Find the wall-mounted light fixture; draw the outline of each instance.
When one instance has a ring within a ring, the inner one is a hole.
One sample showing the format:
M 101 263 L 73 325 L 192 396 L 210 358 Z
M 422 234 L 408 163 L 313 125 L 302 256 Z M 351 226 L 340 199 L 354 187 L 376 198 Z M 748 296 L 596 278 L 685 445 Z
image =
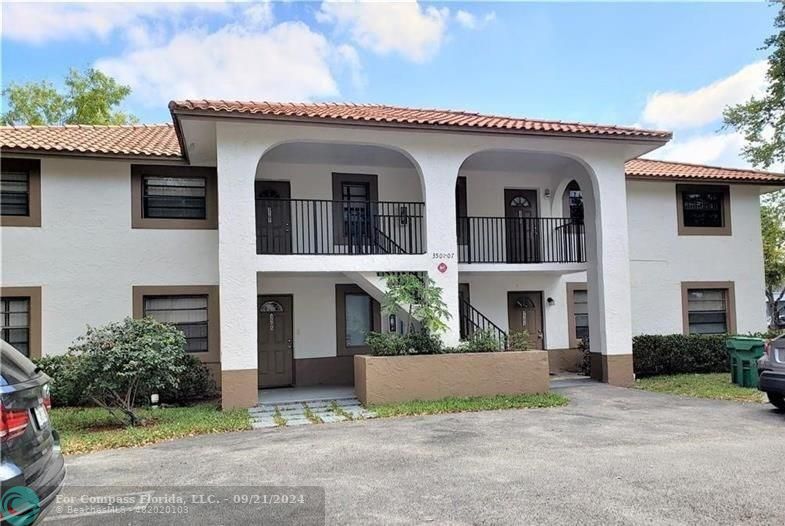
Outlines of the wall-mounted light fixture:
M 548 305 L 551 306 L 555 305 L 555 301 L 552 297 L 548 297 L 547 300 L 546 299 Z
M 544 196 L 546 199 L 550 199 L 551 197 L 551 190 L 548 188 L 547 187 L 544 191 Z
M 396 332 L 397 328 L 397 322 L 396 315 L 394 314 L 390 314 L 389 317 L 389 332 L 394 333 Z

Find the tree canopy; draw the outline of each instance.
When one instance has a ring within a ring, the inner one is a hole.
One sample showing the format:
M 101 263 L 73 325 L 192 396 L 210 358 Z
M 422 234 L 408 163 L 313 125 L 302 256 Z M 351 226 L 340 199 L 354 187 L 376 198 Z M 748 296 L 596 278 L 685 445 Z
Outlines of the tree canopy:
M 755 166 L 767 168 L 776 163 L 785 163 L 785 0 L 775 0 L 771 3 L 781 5 L 774 24 L 779 31 L 765 40 L 763 49 L 771 50 L 768 60 L 768 67 L 766 75 L 768 86 L 763 96 L 750 98 L 747 102 L 726 108 L 724 112 L 725 125 L 736 129 L 744 136 L 745 144 L 741 154 Z
M 46 81 L 32 82 L 22 84 L 12 83 L 2 92 L 7 102 L 7 110 L 2 116 L 3 125 L 89 124 L 125 124 L 137 122 L 135 116 L 118 110 L 119 106 L 131 92 L 131 87 L 119 83 L 113 78 L 95 69 L 91 68 L 82 73 L 74 69 L 70 70 L 64 81 L 65 91 L 60 93 L 52 83 Z

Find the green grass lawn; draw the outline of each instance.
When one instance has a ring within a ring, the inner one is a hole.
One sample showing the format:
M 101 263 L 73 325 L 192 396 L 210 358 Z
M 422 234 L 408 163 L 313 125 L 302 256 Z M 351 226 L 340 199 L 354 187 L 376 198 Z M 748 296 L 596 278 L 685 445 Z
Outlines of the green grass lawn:
M 372 406 L 368 408 L 380 417 L 389 417 L 423 415 L 492 410 L 530 408 L 544 408 L 562 406 L 568 404 L 569 400 L 560 394 L 549 393 L 541 394 L 505 395 L 459 398 L 455 396 L 433 401 L 415 401 Z
M 106 449 L 141 446 L 178 438 L 203 434 L 246 430 L 250 429 L 249 415 L 247 410 L 236 410 L 220 411 L 215 403 L 206 403 L 187 407 L 151 409 L 139 409 L 138 414 L 145 422 L 141 425 L 129 428 L 124 428 L 104 410 L 99 408 L 53 408 L 50 412 L 53 427 L 60 433 L 63 454 L 84 453 Z
M 673 394 L 699 398 L 760 403 L 764 401 L 763 393 L 753 388 L 744 388 L 731 383 L 729 373 L 713 373 L 709 374 L 691 374 L 667 375 L 640 379 L 636 381 L 635 388 L 655 392 Z

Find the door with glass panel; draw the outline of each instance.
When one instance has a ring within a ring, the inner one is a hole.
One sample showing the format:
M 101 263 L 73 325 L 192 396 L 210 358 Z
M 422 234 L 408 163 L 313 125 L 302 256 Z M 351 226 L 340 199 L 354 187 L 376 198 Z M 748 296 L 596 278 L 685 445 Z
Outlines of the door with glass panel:
M 292 296 L 278 295 L 274 296 L 258 296 L 258 384 L 260 388 L 279 387 L 292 385 L 294 381 L 293 374 L 293 329 Z
M 537 191 L 533 190 L 505 189 L 505 206 L 506 258 L 508 263 L 526 263 L 539 261 L 539 249 Z
M 270 181 L 256 180 L 255 189 L 257 244 L 257 253 L 264 254 L 292 254 L 291 210 L 290 191 L 290 183 L 286 181 Z

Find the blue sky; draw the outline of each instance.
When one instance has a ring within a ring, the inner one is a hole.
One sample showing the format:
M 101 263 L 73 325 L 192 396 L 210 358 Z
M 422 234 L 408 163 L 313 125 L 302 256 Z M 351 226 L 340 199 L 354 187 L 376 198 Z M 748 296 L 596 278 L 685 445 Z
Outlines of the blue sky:
M 472 110 L 497 114 L 632 125 L 673 129 L 676 139 L 657 156 L 687 161 L 744 166 L 738 154 L 741 137 L 720 129 L 722 107 L 743 100 L 762 89 L 766 54 L 758 48 L 772 31 L 775 8 L 763 3 L 446 3 L 350 4 L 291 2 L 286 3 L 136 4 L 3 4 L 2 83 L 47 79 L 58 84 L 69 67 L 97 67 L 131 85 L 135 92 L 124 107 L 145 122 L 168 122 L 167 101 L 173 98 L 222 98 L 268 100 L 333 100 Z

